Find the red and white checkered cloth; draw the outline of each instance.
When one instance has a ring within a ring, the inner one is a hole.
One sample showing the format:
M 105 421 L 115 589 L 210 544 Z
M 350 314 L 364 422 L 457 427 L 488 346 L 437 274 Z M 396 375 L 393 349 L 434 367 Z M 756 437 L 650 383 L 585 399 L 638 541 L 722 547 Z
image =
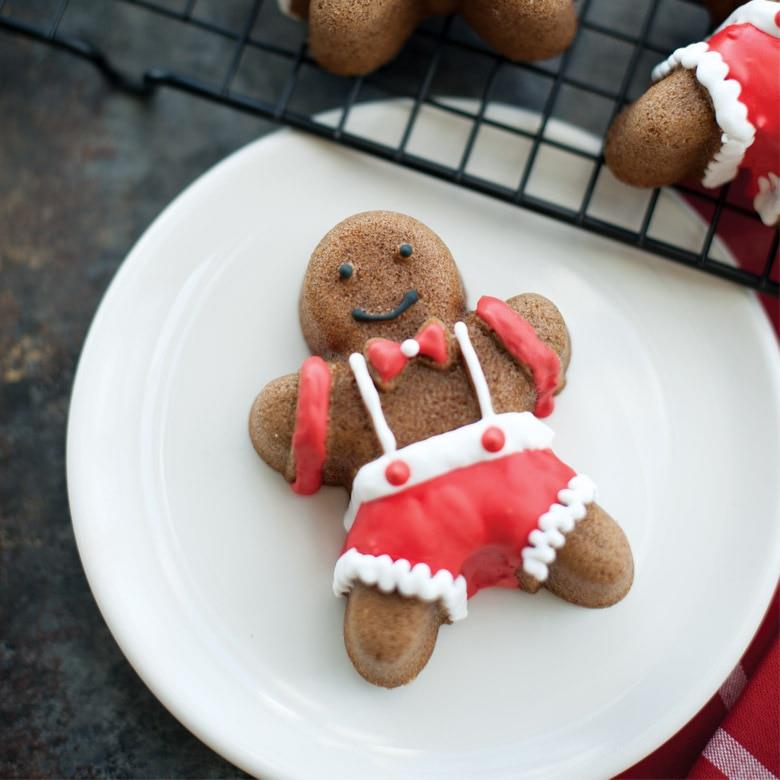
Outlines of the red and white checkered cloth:
M 648 757 L 619 776 L 627 780 L 666 780 L 670 778 L 728 778 L 732 780 L 780 780 L 780 589 L 778 589 L 758 632 L 740 662 L 715 695 L 690 723 Z M 724 211 L 718 233 L 743 268 L 760 272 L 769 252 L 773 231 L 745 217 Z M 780 312 L 776 299 L 762 295 L 762 302 L 776 331 L 780 335 Z M 692 196 L 688 202 L 709 220 L 714 208 Z M 780 272 L 780 262 L 776 261 L 770 278 L 776 281 Z M 737 185 L 737 198 L 750 208 L 749 201 L 740 197 Z
M 618 777 L 627 780 L 655 780 L 671 778 L 729 778 L 733 780 L 772 780 L 780 777 L 780 591 L 778 591 L 757 634 L 740 662 L 718 691 L 692 721 L 652 754 Z

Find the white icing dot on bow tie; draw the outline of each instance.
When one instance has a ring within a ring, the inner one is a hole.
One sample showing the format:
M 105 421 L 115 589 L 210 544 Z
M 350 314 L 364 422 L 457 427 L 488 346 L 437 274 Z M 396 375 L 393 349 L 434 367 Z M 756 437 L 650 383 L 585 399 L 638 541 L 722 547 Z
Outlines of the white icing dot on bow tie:
M 401 345 L 401 350 L 402 354 L 408 358 L 412 358 L 416 357 L 419 353 L 420 348 L 419 344 L 416 340 L 412 339 L 406 339 Z

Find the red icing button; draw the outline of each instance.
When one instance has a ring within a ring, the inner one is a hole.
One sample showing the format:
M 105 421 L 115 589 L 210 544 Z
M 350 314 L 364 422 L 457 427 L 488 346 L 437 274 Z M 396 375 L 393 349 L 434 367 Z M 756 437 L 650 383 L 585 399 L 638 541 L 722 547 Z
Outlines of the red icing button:
M 482 446 L 489 452 L 497 452 L 501 450 L 505 443 L 505 434 L 501 429 L 495 426 L 489 426 L 484 432 L 481 439 Z
M 410 470 L 408 466 L 405 462 L 398 460 L 392 462 L 386 467 L 385 476 L 388 482 L 395 486 L 399 486 L 405 483 L 409 478 L 410 474 Z
M 776 26 L 780 28 L 780 11 L 777 11 L 775 15 L 775 22 Z

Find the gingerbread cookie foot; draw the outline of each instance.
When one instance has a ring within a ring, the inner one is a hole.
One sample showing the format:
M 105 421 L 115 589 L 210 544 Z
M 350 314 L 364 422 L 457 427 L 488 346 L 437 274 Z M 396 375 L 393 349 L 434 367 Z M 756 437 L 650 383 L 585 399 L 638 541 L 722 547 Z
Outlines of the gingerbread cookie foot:
M 549 575 L 544 585 L 548 590 L 567 601 L 582 606 L 594 608 L 608 607 L 622 600 L 631 588 L 634 572 L 633 557 L 626 537 L 620 526 L 596 503 L 589 505 L 586 516 L 567 537 L 565 545 L 558 552 L 556 560 L 549 568 Z
M 347 652 L 355 668 L 361 676 L 373 684 L 387 688 L 398 687 L 412 681 L 426 665 L 434 649 L 440 625 L 446 620 L 438 603 L 427 603 L 416 598 L 407 598 L 396 592 L 383 594 L 378 588 L 356 583 L 349 595 L 344 620 L 344 639 Z

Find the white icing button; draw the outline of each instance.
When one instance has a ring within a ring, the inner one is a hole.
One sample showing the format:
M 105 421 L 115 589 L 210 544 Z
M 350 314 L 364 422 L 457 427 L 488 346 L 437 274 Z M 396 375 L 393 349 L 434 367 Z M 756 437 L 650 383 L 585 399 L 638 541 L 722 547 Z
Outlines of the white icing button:
M 401 345 L 401 351 L 404 356 L 408 358 L 412 358 L 416 357 L 419 353 L 420 348 L 418 342 L 413 339 L 406 339 Z

